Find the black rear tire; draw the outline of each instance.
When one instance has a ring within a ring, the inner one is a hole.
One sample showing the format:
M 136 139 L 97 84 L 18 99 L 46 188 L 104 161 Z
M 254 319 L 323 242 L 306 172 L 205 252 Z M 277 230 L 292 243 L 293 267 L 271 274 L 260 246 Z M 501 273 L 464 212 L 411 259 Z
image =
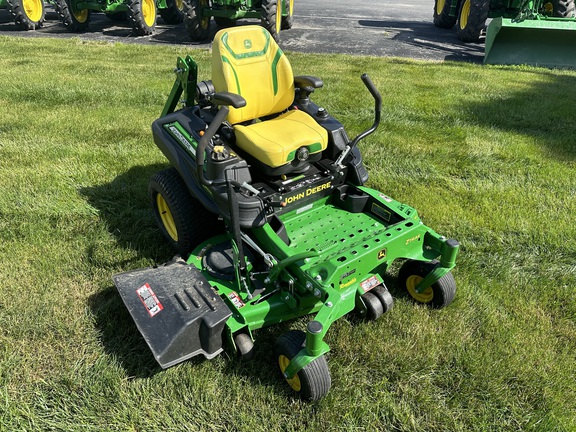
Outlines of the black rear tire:
M 45 16 L 45 6 L 43 0 L 7 0 L 7 9 L 15 19 L 15 23 L 23 30 L 34 30 L 43 27 Z
M 159 9 L 159 13 L 164 22 L 168 24 L 178 24 L 183 22 L 184 18 L 183 8 L 183 4 L 182 0 L 167 0 L 167 8 L 163 9 Z
M 293 24 L 293 6 L 292 8 L 293 1 L 291 0 L 284 0 L 284 3 L 285 9 L 287 13 L 286 16 L 282 15 L 281 22 L 281 30 L 288 30 L 292 28 Z
M 82 32 L 88 30 L 91 15 L 91 11 L 87 9 L 81 10 L 76 10 L 72 1 L 68 0 L 56 0 L 55 9 L 65 27 L 72 32 Z
M 440 28 L 444 28 L 448 29 L 453 28 L 457 21 L 457 17 L 450 15 L 451 4 L 451 0 L 435 0 L 433 20 L 435 26 Z
M 278 0 L 263 0 L 262 3 L 261 20 L 261 24 L 265 29 L 269 31 L 273 38 L 277 41 L 279 40 L 279 35 L 281 28 L 281 10 L 278 10 Z
M 478 42 L 480 38 L 481 34 L 485 27 L 489 9 L 490 0 L 462 0 L 459 9 L 458 16 L 457 35 L 458 39 L 464 42 Z
M 553 8 L 553 16 L 563 18 L 570 18 L 574 17 L 576 12 L 575 1 L 573 0 L 552 0 Z
M 137 36 L 145 36 L 154 34 L 157 20 L 157 8 L 155 0 L 131 0 L 128 5 L 128 10 L 127 14 L 128 20 L 131 23 L 133 31 Z
M 221 221 L 218 220 L 217 216 L 206 209 L 195 199 L 191 196 L 184 182 L 175 168 L 168 168 L 153 175 L 149 184 L 149 194 L 156 221 L 163 235 L 171 246 L 182 255 L 188 254 L 195 246 L 213 236 L 224 232 Z
M 286 379 L 289 385 L 304 399 L 314 401 L 318 400 L 327 394 L 331 386 L 331 378 L 327 363 L 324 354 L 314 360 L 297 373 L 292 379 Z M 291 330 L 278 338 L 275 345 L 275 352 L 281 372 L 283 373 L 289 363 L 300 351 L 305 346 L 306 334 L 298 330 Z
M 209 4 L 208 0 L 184 0 L 183 6 L 184 20 L 188 36 L 194 41 L 204 41 L 208 39 L 210 35 L 210 17 L 201 17 L 201 9 Z
M 418 294 L 415 290 L 415 286 L 426 276 L 436 268 L 437 261 L 433 261 L 429 262 L 413 260 L 408 260 L 402 266 L 399 272 L 398 279 L 398 283 L 401 289 L 406 289 L 410 296 L 417 302 L 426 304 L 434 308 L 442 308 L 447 306 L 454 300 L 456 292 L 456 284 L 452 274 L 448 273 L 442 277 L 423 292 Z

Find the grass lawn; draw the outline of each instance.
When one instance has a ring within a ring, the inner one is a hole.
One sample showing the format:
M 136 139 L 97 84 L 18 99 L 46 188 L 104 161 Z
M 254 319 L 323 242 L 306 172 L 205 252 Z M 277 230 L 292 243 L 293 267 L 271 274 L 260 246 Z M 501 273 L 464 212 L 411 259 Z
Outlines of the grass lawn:
M 576 430 L 576 109 L 576 72 L 514 67 L 488 67 L 459 63 L 427 63 L 396 59 L 319 55 L 288 54 L 296 73 L 321 76 L 326 84 L 313 97 L 344 123 L 352 138 L 372 123 L 373 101 L 359 79 L 367 71 L 384 97 L 381 128 L 360 145 L 370 174 L 369 185 L 417 208 L 426 224 L 444 235 L 458 239 L 463 247 L 454 273 L 459 289 L 453 305 L 439 312 L 414 304 L 393 286 L 394 273 L 387 277 L 397 301 L 393 310 L 376 322 L 364 323 L 352 316 L 335 322 L 327 336 L 333 385 L 328 397 L 315 404 L 296 399 L 280 377 L 271 351 L 275 338 L 290 327 L 303 328 L 307 319 L 257 332 L 257 357 L 247 364 L 223 355 L 209 361 L 197 358 L 162 372 L 137 331 L 111 280 L 111 274 L 167 261 L 173 256 L 155 226 L 146 191 L 149 177 L 168 163 L 152 141 L 150 125 L 159 115 L 171 87 L 176 56 L 189 53 L 199 62 L 201 79 L 209 79 L 209 52 L 173 47 L 142 46 L 48 39 L 0 37 L 0 408 L 0 430 L 172 430 L 265 430 L 400 430 L 413 431 Z

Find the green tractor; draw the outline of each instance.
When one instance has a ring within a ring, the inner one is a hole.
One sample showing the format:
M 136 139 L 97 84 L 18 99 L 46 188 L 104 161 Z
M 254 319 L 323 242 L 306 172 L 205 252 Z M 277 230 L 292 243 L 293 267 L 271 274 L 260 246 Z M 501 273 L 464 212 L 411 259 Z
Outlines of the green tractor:
M 262 26 L 268 30 L 274 39 L 278 40 L 280 31 L 292 28 L 294 0 L 184 0 L 185 23 L 188 35 L 194 41 L 204 41 L 210 38 L 210 23 L 212 16 L 217 25 L 222 28 L 235 26 L 238 19 L 247 18 L 259 18 Z
M 166 23 L 171 24 L 181 23 L 183 19 L 183 7 L 182 0 L 58 0 L 54 0 L 56 10 L 66 28 L 73 32 L 82 32 L 88 30 L 91 12 L 104 12 L 111 20 L 128 20 L 132 26 L 134 34 L 138 36 L 152 35 L 155 31 L 158 12 Z
M 554 67 L 576 67 L 576 19 L 575 0 L 435 0 L 434 13 L 434 24 L 441 28 L 451 28 L 456 25 L 457 37 L 464 42 L 478 42 L 488 19 L 493 18 L 486 31 L 485 53 L 484 62 L 492 64 L 524 64 Z
M 317 400 L 327 393 L 332 383 L 325 355 L 330 350 L 325 338 L 333 322 L 352 312 L 373 321 L 392 308 L 394 301 L 384 282 L 385 275 L 397 260 L 402 263 L 398 275 L 399 290 L 417 302 L 439 309 L 451 304 L 456 294 L 456 283 L 451 273 L 459 248 L 458 241 L 441 236 L 424 224 L 414 207 L 400 203 L 384 193 L 365 186 L 368 176 L 357 144 L 377 129 L 381 117 L 381 95 L 365 73 L 361 78 L 374 100 L 374 121 L 371 127 L 350 140 L 341 123 L 311 100 L 311 94 L 324 85 L 320 78 L 307 75 L 294 76 L 289 62 L 267 30 L 257 25 L 221 29 L 213 38 L 211 79 L 198 82 L 198 66 L 190 56 L 177 59 L 175 83 L 161 115 L 152 125 L 153 140 L 172 165 L 151 176 L 148 195 L 161 233 L 179 255 L 167 264 L 113 275 L 119 294 L 160 366 L 166 369 L 199 354 L 211 359 L 228 347 L 230 352 L 248 360 L 254 353 L 254 341 L 260 329 L 308 316 L 304 331 L 296 328 L 277 337 L 274 360 L 287 384 L 304 399 Z M 185 107 L 176 109 L 183 98 Z
M 20 27 L 23 30 L 33 30 L 43 27 L 45 16 L 45 5 L 44 0 L 0 0 L 0 9 L 7 9 L 11 13 L 15 20 L 16 25 Z

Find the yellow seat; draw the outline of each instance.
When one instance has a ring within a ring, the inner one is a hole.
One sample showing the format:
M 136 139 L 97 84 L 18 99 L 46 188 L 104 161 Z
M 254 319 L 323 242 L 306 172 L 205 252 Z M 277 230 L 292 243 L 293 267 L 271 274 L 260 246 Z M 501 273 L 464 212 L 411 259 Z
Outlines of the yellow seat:
M 242 108 L 230 108 L 227 121 L 234 126 L 237 146 L 259 161 L 272 168 L 282 167 L 293 161 L 299 149 L 305 148 L 304 154 L 315 155 L 326 149 L 328 142 L 328 133 L 312 117 L 303 111 L 293 110 L 286 111 L 294 101 L 295 94 L 294 77 L 290 63 L 267 30 L 259 26 L 244 26 L 220 30 L 215 36 L 213 44 L 212 67 L 212 81 L 216 92 L 229 92 L 238 94 L 246 100 L 246 106 Z M 250 121 L 277 114 L 281 114 L 271 119 L 255 122 Z

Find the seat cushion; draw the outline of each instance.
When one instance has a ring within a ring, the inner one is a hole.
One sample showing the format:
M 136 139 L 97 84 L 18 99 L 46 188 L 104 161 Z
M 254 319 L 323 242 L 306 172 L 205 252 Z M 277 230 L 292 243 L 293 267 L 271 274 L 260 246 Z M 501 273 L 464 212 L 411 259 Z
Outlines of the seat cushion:
M 306 147 L 311 155 L 321 152 L 326 149 L 328 141 L 327 131 L 305 112 L 297 110 L 291 110 L 273 119 L 246 126 L 238 125 L 234 126 L 237 144 L 240 148 L 268 166 L 275 168 L 286 164 L 292 161 L 300 147 Z

